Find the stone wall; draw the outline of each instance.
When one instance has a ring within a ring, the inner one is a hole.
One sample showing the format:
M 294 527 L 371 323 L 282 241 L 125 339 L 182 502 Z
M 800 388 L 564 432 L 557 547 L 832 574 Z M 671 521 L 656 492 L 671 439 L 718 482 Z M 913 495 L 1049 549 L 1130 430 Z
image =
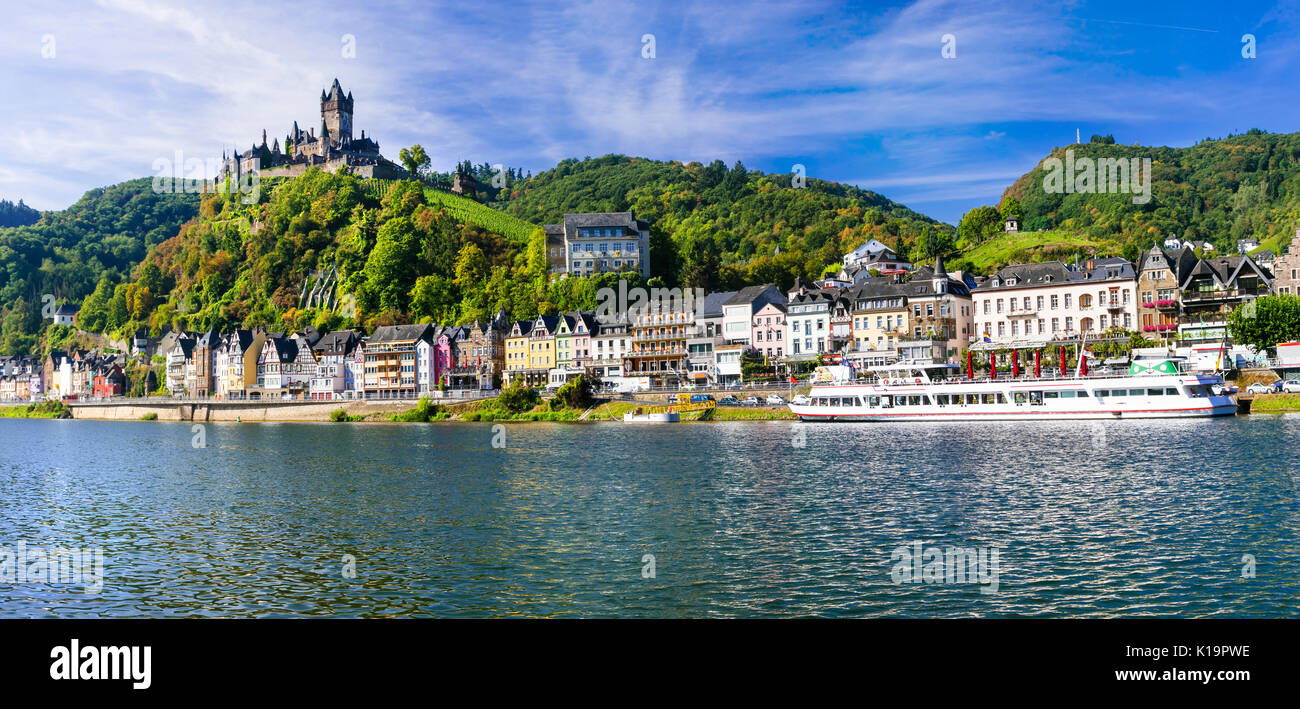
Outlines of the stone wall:
M 147 414 L 155 414 L 159 420 L 174 421 L 328 421 L 331 413 L 341 407 L 350 415 L 388 414 L 405 412 L 414 406 L 415 402 L 374 404 L 352 401 L 314 402 L 261 402 L 257 401 L 237 402 L 214 401 L 202 403 L 72 403 L 69 407 L 75 419 L 139 420 Z

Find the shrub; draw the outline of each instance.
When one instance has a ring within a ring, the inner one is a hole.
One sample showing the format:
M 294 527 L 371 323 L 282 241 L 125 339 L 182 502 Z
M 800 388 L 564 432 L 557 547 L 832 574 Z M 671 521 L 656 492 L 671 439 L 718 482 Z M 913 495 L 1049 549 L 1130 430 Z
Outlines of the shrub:
M 427 422 L 441 418 L 445 418 L 438 406 L 434 405 L 427 397 L 422 397 L 415 407 L 402 414 L 398 414 L 391 417 L 391 420 L 397 422 Z
M 150 412 L 141 416 L 140 420 L 147 421 L 152 421 L 157 420 L 158 416 L 156 412 Z
M 507 388 L 500 393 L 496 400 L 498 407 L 512 413 L 520 413 L 533 408 L 540 402 L 541 397 L 535 389 L 516 384 Z

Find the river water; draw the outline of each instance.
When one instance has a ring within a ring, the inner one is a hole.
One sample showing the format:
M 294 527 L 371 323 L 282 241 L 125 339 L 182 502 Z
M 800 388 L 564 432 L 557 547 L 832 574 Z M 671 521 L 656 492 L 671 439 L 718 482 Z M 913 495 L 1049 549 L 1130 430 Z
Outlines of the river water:
M 0 566 L 0 617 L 272 617 L 295 616 L 753 617 L 1300 616 L 1300 495 L 1296 448 L 1300 416 L 1255 416 L 1213 420 L 924 424 L 700 423 L 679 425 L 216 423 L 0 420 Z M 93 564 L 79 582 L 41 577 L 30 550 L 54 547 L 102 551 L 102 578 L 92 584 Z M 964 558 L 971 574 L 953 574 Z

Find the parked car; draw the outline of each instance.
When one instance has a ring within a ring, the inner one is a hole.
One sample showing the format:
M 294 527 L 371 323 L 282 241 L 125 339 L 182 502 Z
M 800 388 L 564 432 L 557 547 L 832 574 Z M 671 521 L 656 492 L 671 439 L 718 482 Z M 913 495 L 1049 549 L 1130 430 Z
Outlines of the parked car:
M 806 395 L 801 394 L 793 397 L 791 403 L 798 405 L 808 405 L 812 399 Z
M 766 397 L 767 406 L 779 406 L 787 404 L 784 398 L 775 394 L 771 394 Z
M 1275 393 L 1281 389 L 1281 381 L 1273 383 L 1267 384 L 1260 382 L 1254 383 L 1248 386 L 1246 390 L 1248 394 L 1268 394 Z
M 1281 386 L 1281 390 L 1286 393 L 1300 393 L 1300 380 L 1293 380 L 1285 380 Z
M 733 396 L 727 395 L 722 398 L 718 403 L 721 405 L 739 405 L 740 401 Z
M 743 405 L 750 406 L 757 406 L 761 405 L 760 399 L 756 396 L 750 396 L 745 398 L 742 402 Z

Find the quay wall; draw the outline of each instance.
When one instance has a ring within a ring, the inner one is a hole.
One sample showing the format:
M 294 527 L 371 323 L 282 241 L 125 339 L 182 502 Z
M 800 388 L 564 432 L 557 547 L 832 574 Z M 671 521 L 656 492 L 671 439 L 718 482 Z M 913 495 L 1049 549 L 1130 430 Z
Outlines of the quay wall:
M 402 413 L 413 407 L 415 402 L 391 402 L 379 404 L 368 404 L 361 401 L 290 402 L 261 401 L 215 401 L 211 402 L 160 402 L 156 403 L 126 402 L 121 403 L 105 402 L 68 403 L 73 419 L 139 420 L 147 414 L 155 414 L 159 421 L 328 421 L 332 412 L 341 408 L 351 415 L 364 415 Z

